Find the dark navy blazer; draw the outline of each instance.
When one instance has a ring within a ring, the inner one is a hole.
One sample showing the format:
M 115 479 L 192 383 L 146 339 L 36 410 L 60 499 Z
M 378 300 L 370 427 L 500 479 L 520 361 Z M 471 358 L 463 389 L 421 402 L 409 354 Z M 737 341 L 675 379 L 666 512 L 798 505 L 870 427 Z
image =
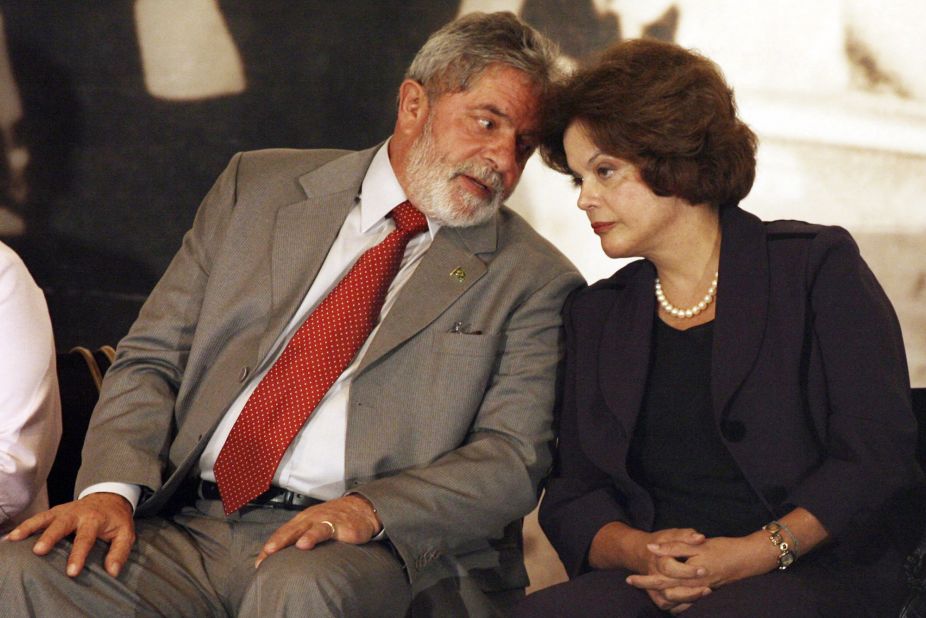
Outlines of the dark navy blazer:
M 716 429 L 773 520 L 800 505 L 815 515 L 837 541 L 857 522 L 879 509 L 895 493 L 923 476 L 914 458 L 916 426 L 911 409 L 909 380 L 900 328 L 892 306 L 846 230 L 794 221 L 763 222 L 735 206 L 721 212 L 722 240 L 710 383 Z M 563 397 L 559 412 L 559 455 L 540 512 L 541 524 L 572 577 L 587 569 L 586 556 L 595 533 L 607 523 L 619 520 L 641 529 L 651 529 L 654 507 L 649 494 L 629 477 L 625 462 L 647 379 L 655 305 L 653 289 L 655 270 L 650 262 L 639 259 L 609 278 L 573 293 L 565 308 L 567 346 Z

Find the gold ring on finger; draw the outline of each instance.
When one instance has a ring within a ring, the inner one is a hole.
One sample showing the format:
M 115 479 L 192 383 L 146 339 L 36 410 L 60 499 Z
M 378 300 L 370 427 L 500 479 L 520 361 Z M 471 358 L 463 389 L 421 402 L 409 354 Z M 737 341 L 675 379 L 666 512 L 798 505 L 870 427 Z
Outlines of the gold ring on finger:
M 329 538 L 335 538 L 337 530 L 335 524 L 328 520 L 324 520 L 319 523 L 326 525 L 330 529 L 330 533 Z

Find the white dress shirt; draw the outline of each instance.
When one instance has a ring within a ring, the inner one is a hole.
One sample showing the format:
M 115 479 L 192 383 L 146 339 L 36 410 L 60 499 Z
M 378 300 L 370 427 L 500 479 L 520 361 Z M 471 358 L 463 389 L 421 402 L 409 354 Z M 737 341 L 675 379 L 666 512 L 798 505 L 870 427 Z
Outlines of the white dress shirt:
M 342 226 L 319 272 L 295 314 L 273 345 L 242 392 L 229 408 L 198 460 L 202 479 L 215 482 L 213 466 L 231 429 L 254 390 L 309 314 L 322 301 L 365 251 L 382 241 L 396 227 L 388 215 L 392 209 L 407 199 L 389 161 L 387 143 L 377 151 L 363 180 L 360 194 Z M 273 485 L 324 500 L 340 497 L 345 491 L 345 452 L 348 402 L 352 377 L 377 331 L 378 325 L 363 345 L 352 363 L 336 380 L 287 449 L 274 476 Z M 389 288 L 380 316 L 381 322 L 391 308 L 400 289 L 410 278 L 440 227 L 429 219 L 428 233 L 418 235 L 408 243 L 399 271 Z M 98 491 L 111 491 L 125 496 L 135 506 L 140 496 L 140 487 L 118 483 L 100 483 L 85 489 L 81 496 Z
M 9 247 L 0 243 L 0 388 L 0 530 L 4 530 L 47 507 L 46 479 L 55 457 L 61 434 L 61 417 L 53 335 L 44 296 L 20 259 Z

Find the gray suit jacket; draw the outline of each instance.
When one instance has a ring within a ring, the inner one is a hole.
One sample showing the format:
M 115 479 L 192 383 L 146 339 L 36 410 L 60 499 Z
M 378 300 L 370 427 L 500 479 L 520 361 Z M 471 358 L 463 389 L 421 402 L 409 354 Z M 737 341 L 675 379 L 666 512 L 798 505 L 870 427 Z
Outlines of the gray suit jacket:
M 560 308 L 567 293 L 582 282 L 572 264 L 514 213 L 503 207 L 488 224 L 464 229 L 442 228 L 380 327 L 354 379 L 350 392 L 345 466 L 349 486 L 373 501 L 416 590 L 462 570 L 476 576 L 486 590 L 524 586 L 518 519 L 535 506 L 538 482 L 548 469 L 556 369 L 561 350 Z M 119 481 L 147 487 L 137 516 L 158 514 L 184 480 L 197 473 L 197 461 L 216 425 L 294 313 L 309 288 L 358 193 L 375 148 L 364 152 L 272 150 L 237 154 L 206 197 L 180 249 L 119 348 L 91 422 L 76 491 L 98 482 Z M 458 321 L 474 334 L 452 333 Z M 458 267 L 466 271 L 463 281 L 449 274 Z

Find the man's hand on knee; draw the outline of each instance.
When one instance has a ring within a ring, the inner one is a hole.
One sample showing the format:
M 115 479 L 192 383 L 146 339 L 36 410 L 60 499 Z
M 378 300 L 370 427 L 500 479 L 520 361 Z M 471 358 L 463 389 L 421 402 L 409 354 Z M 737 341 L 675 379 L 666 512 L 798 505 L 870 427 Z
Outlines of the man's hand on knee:
M 20 541 L 39 531 L 44 531 L 34 545 L 33 552 L 38 555 L 47 555 L 59 541 L 70 534 L 75 534 L 67 564 L 67 574 L 73 578 L 83 570 L 87 556 L 98 538 L 111 545 L 104 560 L 104 567 L 111 576 L 116 577 L 125 563 L 135 539 L 132 505 L 127 500 L 118 494 L 101 492 L 90 494 L 79 500 L 63 504 L 29 518 L 9 533 L 7 537 L 10 541 Z
M 294 543 L 298 549 L 310 550 L 320 543 L 333 540 L 354 544 L 367 543 L 382 530 L 382 525 L 371 503 L 360 495 L 352 494 L 305 509 L 275 531 L 263 547 L 257 558 L 255 568 L 268 556 Z

